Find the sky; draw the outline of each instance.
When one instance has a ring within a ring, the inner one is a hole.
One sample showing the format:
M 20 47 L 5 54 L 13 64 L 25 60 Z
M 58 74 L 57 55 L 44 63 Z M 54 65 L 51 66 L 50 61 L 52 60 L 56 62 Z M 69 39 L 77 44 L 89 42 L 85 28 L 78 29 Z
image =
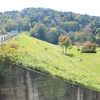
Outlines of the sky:
M 75 13 L 86 14 L 93 16 L 100 16 L 100 0 L 1 0 L 0 3 L 0 12 L 2 12 L 16 10 L 20 11 L 25 8 L 29 7 L 33 7 L 37 8 L 38 7 L 49 8 L 60 11 L 68 11 L 66 12 L 70 11 Z

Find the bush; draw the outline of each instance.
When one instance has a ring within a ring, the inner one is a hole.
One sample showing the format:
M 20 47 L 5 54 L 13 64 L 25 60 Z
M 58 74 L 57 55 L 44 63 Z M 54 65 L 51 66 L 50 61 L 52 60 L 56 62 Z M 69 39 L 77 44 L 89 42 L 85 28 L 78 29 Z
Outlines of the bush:
M 17 50 L 19 45 L 18 44 L 14 44 L 6 45 L 8 44 L 4 44 L 0 45 L 0 84 L 2 81 L 2 75 L 6 74 L 5 73 L 4 68 L 4 64 L 6 64 L 10 65 L 10 70 L 14 64 L 17 64 L 19 56 L 19 54 L 18 50 Z
M 18 49 L 19 45 L 17 44 L 12 44 L 8 45 L 6 44 L 2 44 L 0 47 L 0 62 L 9 64 L 11 66 L 15 64 L 17 64 L 18 59 L 19 57 L 19 53 L 17 49 Z
M 86 42 L 83 47 L 81 51 L 83 53 L 96 53 L 96 50 L 97 44 L 89 42 Z

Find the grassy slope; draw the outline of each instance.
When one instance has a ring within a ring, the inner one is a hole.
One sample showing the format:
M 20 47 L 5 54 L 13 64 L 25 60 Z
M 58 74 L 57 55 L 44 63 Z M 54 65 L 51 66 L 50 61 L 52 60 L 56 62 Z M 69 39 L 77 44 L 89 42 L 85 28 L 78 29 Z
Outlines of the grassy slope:
M 20 60 L 22 61 L 25 67 L 29 67 L 36 70 L 49 74 L 53 76 L 59 77 L 72 82 L 75 83 L 81 84 L 89 87 L 93 89 L 98 90 L 100 91 L 100 59 L 99 61 L 100 53 L 100 49 L 98 49 L 98 53 L 96 54 L 78 54 L 77 52 L 77 48 L 75 47 L 71 48 L 73 49 L 68 49 L 68 55 L 63 55 L 61 52 L 61 47 L 57 46 L 59 45 L 54 45 L 37 39 L 30 37 L 29 36 L 24 34 L 21 34 L 11 39 L 8 43 L 18 43 L 19 45 L 19 49 L 21 56 Z M 80 59 L 81 57 L 82 61 L 76 61 L 76 59 Z

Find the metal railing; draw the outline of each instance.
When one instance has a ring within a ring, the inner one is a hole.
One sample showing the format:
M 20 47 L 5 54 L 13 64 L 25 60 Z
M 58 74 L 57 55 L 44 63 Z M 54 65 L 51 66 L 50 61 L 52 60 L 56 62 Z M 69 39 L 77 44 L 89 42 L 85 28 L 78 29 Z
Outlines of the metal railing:
M 15 34 L 7 33 L 8 34 L 0 35 L 0 44 L 1 44 L 5 41 L 9 39 L 10 39 L 18 34 L 19 33 Z

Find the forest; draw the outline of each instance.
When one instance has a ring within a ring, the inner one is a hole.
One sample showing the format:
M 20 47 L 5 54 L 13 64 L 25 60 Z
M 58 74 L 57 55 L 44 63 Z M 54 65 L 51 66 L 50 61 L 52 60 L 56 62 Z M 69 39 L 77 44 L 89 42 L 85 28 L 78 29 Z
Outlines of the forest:
M 69 37 L 71 40 L 73 45 L 74 44 L 77 42 L 83 43 L 87 41 L 98 44 L 100 47 L 100 17 L 98 16 L 90 16 L 86 14 L 82 15 L 77 13 L 69 12 L 56 11 L 52 9 L 40 8 L 26 8 L 20 11 L 9 11 L 3 12 L 5 13 L 0 12 L 0 34 L 4 34 L 8 32 L 11 32 L 11 30 L 18 30 L 19 33 L 23 31 L 29 31 L 32 37 L 33 37 L 49 42 L 49 43 L 58 44 L 58 39 L 61 34 L 62 34 Z

